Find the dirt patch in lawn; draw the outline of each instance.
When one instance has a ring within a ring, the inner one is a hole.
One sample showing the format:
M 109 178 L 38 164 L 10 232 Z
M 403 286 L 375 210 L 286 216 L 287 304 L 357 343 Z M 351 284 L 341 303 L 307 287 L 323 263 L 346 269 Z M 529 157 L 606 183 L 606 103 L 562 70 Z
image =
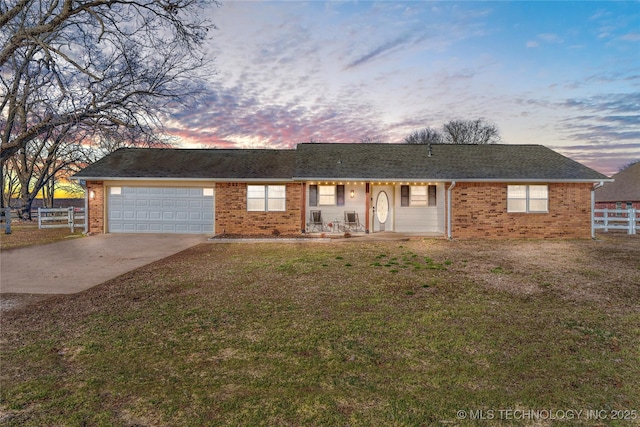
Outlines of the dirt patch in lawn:
M 0 313 L 17 308 L 21 308 L 32 303 L 36 302 L 41 301 L 51 296 L 50 295 L 32 294 L 6 294 L 2 293 L 0 296 Z

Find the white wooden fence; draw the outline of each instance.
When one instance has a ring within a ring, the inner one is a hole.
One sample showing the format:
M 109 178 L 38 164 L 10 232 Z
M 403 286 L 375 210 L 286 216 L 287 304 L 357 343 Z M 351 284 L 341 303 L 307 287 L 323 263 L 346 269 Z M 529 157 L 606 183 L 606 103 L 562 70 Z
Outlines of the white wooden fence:
M 78 208 L 71 207 L 67 208 L 38 208 L 38 226 L 40 229 L 47 228 L 70 228 L 71 232 L 73 233 L 77 227 L 84 227 L 85 223 L 85 215 L 84 208 Z
M 593 219 L 594 223 L 594 229 L 598 230 L 599 229 L 607 232 L 610 230 L 626 230 L 628 234 L 636 234 L 639 229 L 640 231 L 640 210 L 632 208 L 627 209 L 594 209 Z
M 0 223 L 5 225 L 4 226 L 5 230 L 5 234 L 11 234 L 11 222 L 12 218 L 11 217 L 12 213 L 10 207 L 6 207 L 0 211 Z

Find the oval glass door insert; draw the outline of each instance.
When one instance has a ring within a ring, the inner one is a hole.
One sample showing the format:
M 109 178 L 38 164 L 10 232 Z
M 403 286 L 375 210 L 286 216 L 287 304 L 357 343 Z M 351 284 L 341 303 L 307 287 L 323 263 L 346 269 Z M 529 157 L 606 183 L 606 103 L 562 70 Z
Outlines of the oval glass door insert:
M 389 201 L 386 192 L 382 191 L 377 195 L 376 206 L 376 215 L 378 220 L 381 224 L 385 223 L 388 217 L 389 209 Z

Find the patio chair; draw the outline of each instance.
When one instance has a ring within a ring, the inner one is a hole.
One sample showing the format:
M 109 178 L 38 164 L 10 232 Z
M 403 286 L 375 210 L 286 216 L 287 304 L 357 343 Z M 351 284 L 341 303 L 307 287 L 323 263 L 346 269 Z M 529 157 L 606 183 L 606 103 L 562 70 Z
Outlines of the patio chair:
M 310 220 L 308 224 L 309 230 L 309 232 L 316 231 L 324 231 L 323 223 L 322 219 L 321 212 L 320 210 L 311 210 L 310 213 Z
M 358 214 L 354 211 L 344 211 L 344 227 L 345 231 L 351 231 L 355 232 L 360 231 L 361 227 L 359 220 Z

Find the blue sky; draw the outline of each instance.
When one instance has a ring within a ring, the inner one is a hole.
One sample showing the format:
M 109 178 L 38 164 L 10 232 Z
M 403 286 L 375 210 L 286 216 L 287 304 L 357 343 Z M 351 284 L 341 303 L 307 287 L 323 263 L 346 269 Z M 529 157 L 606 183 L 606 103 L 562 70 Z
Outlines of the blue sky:
M 208 12 L 217 28 L 207 49 L 217 73 L 209 78 L 209 91 L 196 107 L 178 114 L 166 125 L 172 134 L 181 138 L 182 146 L 284 148 L 312 140 L 326 142 L 358 142 L 367 137 L 398 143 L 410 132 L 429 126 L 438 128 L 448 120 L 482 118 L 499 126 L 504 144 L 542 144 L 609 175 L 631 161 L 640 159 L 640 2 L 588 1 L 409 2 L 227 1 Z

